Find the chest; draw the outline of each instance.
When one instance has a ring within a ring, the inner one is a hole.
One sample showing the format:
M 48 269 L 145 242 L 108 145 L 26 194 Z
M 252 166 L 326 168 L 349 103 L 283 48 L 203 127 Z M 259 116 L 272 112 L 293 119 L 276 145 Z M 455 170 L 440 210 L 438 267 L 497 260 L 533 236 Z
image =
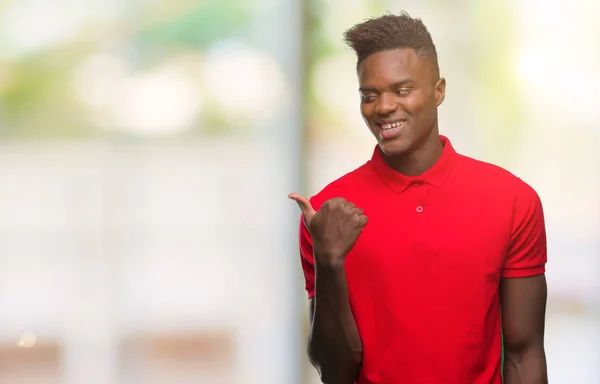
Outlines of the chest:
M 436 194 L 435 189 L 415 188 L 404 193 L 381 199 L 365 199 L 357 203 L 369 218 L 369 222 L 353 249 L 346 259 L 346 272 L 351 291 L 369 292 L 375 295 L 387 295 L 408 290 L 419 290 L 423 295 L 434 290 L 438 296 L 445 291 L 450 295 L 466 295 L 470 289 L 482 287 L 487 284 L 497 284 L 507 249 L 510 232 L 511 209 L 498 210 L 496 205 L 504 203 L 491 196 L 482 195 L 477 201 L 466 201 L 457 193 Z

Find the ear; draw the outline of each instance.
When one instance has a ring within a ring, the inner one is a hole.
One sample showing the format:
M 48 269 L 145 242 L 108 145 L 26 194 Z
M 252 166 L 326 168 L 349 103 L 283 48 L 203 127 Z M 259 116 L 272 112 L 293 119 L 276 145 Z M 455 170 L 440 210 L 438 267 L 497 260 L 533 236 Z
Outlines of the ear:
M 438 80 L 436 84 L 435 89 L 436 106 L 440 106 L 444 100 L 445 99 L 446 81 L 443 77 Z

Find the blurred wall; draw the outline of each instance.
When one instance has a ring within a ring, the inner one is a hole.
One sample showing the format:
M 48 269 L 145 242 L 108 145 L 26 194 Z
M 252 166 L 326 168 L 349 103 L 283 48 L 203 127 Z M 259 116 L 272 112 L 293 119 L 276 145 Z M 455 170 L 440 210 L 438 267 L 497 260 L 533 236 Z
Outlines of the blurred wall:
M 296 248 L 297 207 L 284 197 L 291 191 L 313 195 L 331 181 L 368 160 L 375 144 L 359 115 L 354 55 L 342 43 L 342 31 L 365 18 L 403 9 L 425 20 L 437 45 L 441 69 L 448 82 L 447 98 L 440 110 L 441 130 L 460 152 L 506 167 L 535 187 L 544 202 L 549 242 L 547 348 L 551 383 L 600 383 L 600 307 L 600 156 L 594 147 L 600 138 L 600 113 L 594 97 L 600 89 L 600 27 L 596 22 L 600 4 L 589 0 L 548 3 L 530 0 L 494 4 L 461 0 L 438 2 L 277 0 L 165 1 L 91 1 L 80 5 L 65 1 L 12 0 L 0 3 L 0 383 L 318 383 L 303 353 L 307 327 L 307 305 Z

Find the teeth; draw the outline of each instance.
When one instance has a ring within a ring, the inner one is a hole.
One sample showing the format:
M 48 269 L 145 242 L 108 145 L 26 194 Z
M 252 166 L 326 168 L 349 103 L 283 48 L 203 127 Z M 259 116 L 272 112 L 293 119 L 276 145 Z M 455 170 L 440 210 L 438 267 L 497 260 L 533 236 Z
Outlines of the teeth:
M 382 124 L 381 127 L 384 130 L 388 130 L 394 128 L 396 128 L 402 125 L 403 123 L 403 121 L 398 121 L 393 123 L 387 124 Z

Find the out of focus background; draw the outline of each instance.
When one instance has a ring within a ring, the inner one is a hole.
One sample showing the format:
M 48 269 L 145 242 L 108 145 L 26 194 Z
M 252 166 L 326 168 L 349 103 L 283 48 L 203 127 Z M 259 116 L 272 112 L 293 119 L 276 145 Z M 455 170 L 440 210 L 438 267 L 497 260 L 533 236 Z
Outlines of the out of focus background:
M 600 91 L 600 2 L 591 0 L 485 2 L 481 1 L 309 0 L 98 0 L 78 1 L 0 0 L 0 384 L 187 384 L 315 384 L 320 382 L 305 358 L 307 302 L 297 249 L 298 209 L 286 196 L 294 190 L 312 196 L 329 182 L 367 161 L 375 143 L 360 119 L 354 54 L 342 44 L 343 30 L 369 17 L 404 10 L 423 19 L 437 44 L 441 69 L 448 82 L 447 97 L 440 111 L 441 130 L 462 153 L 506 167 L 537 189 L 545 206 L 549 246 L 547 348 L 551 384 L 600 384 L 600 109 L 597 102 Z

